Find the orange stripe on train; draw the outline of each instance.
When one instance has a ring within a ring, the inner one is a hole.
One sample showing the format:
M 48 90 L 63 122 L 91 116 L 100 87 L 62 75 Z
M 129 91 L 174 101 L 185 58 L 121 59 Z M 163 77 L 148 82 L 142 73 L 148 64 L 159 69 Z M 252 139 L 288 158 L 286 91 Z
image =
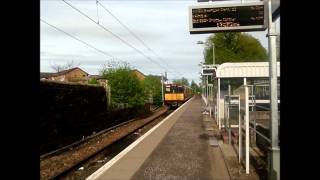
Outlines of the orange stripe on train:
M 182 93 L 166 93 L 165 96 L 165 101 L 178 101 L 176 100 L 183 101 L 184 99 L 184 94 Z

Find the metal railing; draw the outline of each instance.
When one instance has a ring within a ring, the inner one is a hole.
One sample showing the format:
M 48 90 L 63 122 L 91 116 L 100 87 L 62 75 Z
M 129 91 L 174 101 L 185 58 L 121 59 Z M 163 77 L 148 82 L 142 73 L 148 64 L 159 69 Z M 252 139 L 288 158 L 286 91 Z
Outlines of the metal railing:
M 251 86 L 251 92 L 249 96 L 249 99 L 251 99 L 250 105 L 252 106 L 251 111 L 255 112 L 257 109 L 258 108 L 268 111 L 272 110 L 271 109 L 270 107 L 267 107 L 259 105 L 258 104 L 256 101 L 256 95 L 257 91 L 256 87 L 259 86 L 265 87 L 269 87 L 269 82 L 265 81 L 267 82 L 256 82 L 252 84 L 254 85 L 248 85 Z M 257 134 L 264 139 L 269 143 L 271 144 L 272 142 L 271 138 L 266 137 L 265 135 L 258 131 L 257 132 L 256 125 L 257 127 L 256 119 L 252 120 L 254 121 L 249 121 L 252 122 L 254 127 L 248 127 L 253 131 L 254 135 L 253 133 L 254 140 L 254 144 L 256 144 L 256 136 Z M 270 89 L 266 91 L 268 92 L 261 93 L 264 94 L 268 94 L 268 96 L 263 96 L 267 99 L 271 98 L 270 97 Z M 278 98 L 280 98 L 280 92 L 278 95 Z M 278 83 L 278 88 L 280 87 L 279 84 L 279 80 Z M 266 90 L 265 88 L 264 90 Z M 279 100 L 278 101 L 279 103 Z
M 271 139 L 270 139 L 258 131 L 256 130 L 255 126 L 256 128 L 256 124 L 254 125 L 255 127 L 248 127 L 255 132 L 255 133 L 259 135 L 270 143 L 271 143 Z

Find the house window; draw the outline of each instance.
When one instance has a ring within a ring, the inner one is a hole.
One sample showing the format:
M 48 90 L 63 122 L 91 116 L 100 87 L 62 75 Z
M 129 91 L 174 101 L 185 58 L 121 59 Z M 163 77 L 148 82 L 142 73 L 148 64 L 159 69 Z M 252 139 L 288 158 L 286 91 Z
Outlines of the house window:
M 85 75 L 82 76 L 85 77 Z

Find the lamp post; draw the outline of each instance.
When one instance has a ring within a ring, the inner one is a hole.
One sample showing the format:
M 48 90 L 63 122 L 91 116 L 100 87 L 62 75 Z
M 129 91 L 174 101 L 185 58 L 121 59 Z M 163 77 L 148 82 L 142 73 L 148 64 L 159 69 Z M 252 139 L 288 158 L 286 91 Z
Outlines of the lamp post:
M 166 71 L 163 73 L 161 73 L 161 84 L 162 88 L 161 86 L 162 101 L 162 106 L 166 105 L 165 104 L 164 102 L 165 98 L 164 95 L 165 91 L 164 93 L 165 89 L 164 91 L 165 86 L 165 82 L 168 80 L 167 77 L 167 72 Z
M 208 83 L 208 76 L 203 76 L 206 78 L 205 81 L 206 85 L 205 86 L 205 95 L 208 100 L 210 94 L 210 98 L 212 96 L 213 92 L 213 88 L 209 88 L 208 85 L 209 81 Z M 216 44 L 212 43 L 212 66 L 216 65 L 215 64 L 215 45 Z M 202 41 L 197 41 L 197 44 L 206 44 Z
M 216 44 L 212 43 L 212 48 L 213 56 L 212 54 L 213 58 L 213 63 L 212 63 L 214 66 L 215 62 L 215 45 Z M 204 42 L 202 41 L 197 41 L 197 44 L 204 44 Z
M 203 81 L 202 86 L 203 86 L 202 90 L 203 88 L 203 93 L 202 93 L 207 99 L 207 94 L 206 96 L 207 92 L 207 82 L 206 75 L 205 77 L 202 73 L 202 83 Z M 204 42 L 202 41 L 197 41 L 197 44 L 204 44 Z

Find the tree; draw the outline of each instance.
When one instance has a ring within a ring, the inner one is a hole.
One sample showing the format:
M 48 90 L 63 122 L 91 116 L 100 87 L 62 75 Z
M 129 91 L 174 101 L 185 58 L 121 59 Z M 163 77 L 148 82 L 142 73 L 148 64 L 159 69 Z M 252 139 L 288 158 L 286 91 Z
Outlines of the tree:
M 128 63 L 124 62 L 120 63 L 117 63 L 109 62 L 108 65 L 103 67 L 100 72 L 101 76 L 105 77 L 108 81 L 108 85 L 110 86 L 111 90 L 111 103 L 114 105 L 122 104 L 126 104 L 130 107 L 140 107 L 144 105 L 145 95 L 144 97 L 143 89 L 142 85 L 138 78 L 132 72 L 132 70 Z
M 182 85 L 189 86 L 189 84 L 188 79 L 187 79 L 183 77 L 181 79 L 177 79 L 173 80 L 174 81 L 171 83 L 176 84 Z
M 80 63 L 76 64 L 75 64 L 73 60 L 69 62 L 68 61 L 65 65 L 61 65 L 55 64 L 51 65 L 51 68 L 56 72 L 58 72 L 69 69 L 80 66 Z
M 59 72 L 65 70 L 62 65 L 61 65 L 53 64 L 55 65 L 51 65 L 51 67 L 55 72 Z
M 257 39 L 248 34 L 244 33 L 233 32 L 229 33 L 216 33 L 208 38 L 205 44 L 204 55 L 205 60 L 205 64 L 212 64 L 213 58 L 213 45 L 214 43 L 215 57 L 215 64 L 221 64 L 225 62 L 253 62 L 266 61 L 268 56 L 266 50 Z
M 191 85 L 190 85 L 192 89 L 196 92 L 201 92 L 201 88 L 197 85 L 199 84 L 196 84 L 192 79 Z
M 99 83 L 96 78 L 92 78 L 94 79 L 90 79 L 88 82 L 88 84 L 99 84 Z
M 145 92 L 146 98 L 151 93 L 153 100 L 153 104 L 158 106 L 162 105 L 162 98 L 161 85 L 162 87 L 161 81 L 161 77 L 157 76 L 156 76 L 148 75 L 150 76 L 146 76 L 143 82 L 143 87 Z

